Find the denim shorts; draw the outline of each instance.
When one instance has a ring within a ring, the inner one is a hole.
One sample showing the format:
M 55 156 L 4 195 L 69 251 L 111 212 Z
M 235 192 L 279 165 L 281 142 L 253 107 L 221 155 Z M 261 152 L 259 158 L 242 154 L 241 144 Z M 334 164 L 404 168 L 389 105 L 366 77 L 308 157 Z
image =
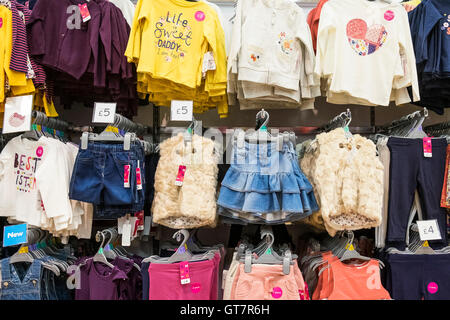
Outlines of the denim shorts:
M 144 171 L 144 153 L 141 144 L 132 144 L 130 150 L 123 150 L 123 144 L 110 144 L 94 142 L 95 143 L 89 143 L 88 148 L 84 150 L 80 148 L 75 163 L 70 185 L 70 190 L 69 195 L 70 199 L 91 203 L 98 205 L 103 204 L 106 206 L 121 206 L 128 205 L 130 206 L 144 202 L 144 196 L 143 189 L 138 191 L 136 183 L 136 170 L 139 162 L 140 169 Z M 124 174 L 126 166 L 130 167 L 129 182 L 129 187 L 125 187 Z M 145 178 L 145 173 L 140 175 Z
M 147 188 L 147 178 L 146 180 L 147 165 L 145 160 L 145 156 L 143 148 L 139 144 L 134 148 L 138 155 L 139 165 L 141 172 L 141 178 L 142 188 L 141 190 L 135 189 L 135 201 L 133 204 L 119 205 L 110 205 L 103 201 L 99 204 L 94 205 L 94 209 L 93 218 L 96 220 L 107 220 L 116 219 L 121 217 L 127 214 L 133 214 L 140 211 L 144 210 L 145 197 L 145 193 Z
M 230 168 L 223 179 L 218 200 L 219 214 L 230 218 L 239 219 L 253 223 L 280 223 L 302 219 L 318 210 L 318 205 L 314 195 L 312 186 L 300 169 L 294 147 L 292 142 L 284 142 L 281 150 L 277 150 L 277 142 L 262 144 L 250 143 L 245 141 L 243 145 L 238 147 L 236 140 L 233 146 Z

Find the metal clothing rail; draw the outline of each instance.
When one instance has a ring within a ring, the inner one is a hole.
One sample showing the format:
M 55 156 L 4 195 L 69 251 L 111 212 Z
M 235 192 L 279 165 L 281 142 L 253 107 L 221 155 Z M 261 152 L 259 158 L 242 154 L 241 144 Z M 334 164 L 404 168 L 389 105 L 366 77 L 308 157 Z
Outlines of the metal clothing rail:
M 344 127 L 349 125 L 352 119 L 352 117 L 350 109 L 347 109 L 347 111 L 340 114 L 335 117 L 324 126 L 318 128 L 316 132 L 327 132 L 340 127 Z
M 407 125 L 414 121 L 416 121 L 421 118 L 424 119 L 428 117 L 428 111 L 425 107 L 424 109 L 420 111 L 416 111 L 412 113 L 402 117 L 400 119 L 392 121 L 390 124 L 382 126 L 376 128 L 376 132 L 379 133 L 383 133 L 390 132 L 394 129 Z
M 132 132 L 138 134 L 136 135 L 141 135 L 147 132 L 147 127 L 144 125 L 137 123 L 134 122 L 123 116 L 119 114 L 115 114 L 114 123 L 110 125 L 119 128 L 117 129 L 123 130 L 127 132 Z
M 50 117 L 47 117 L 46 114 L 39 111 L 32 111 L 32 118 L 34 118 L 33 124 L 38 125 L 40 125 L 48 128 L 62 131 L 66 131 L 70 125 L 65 121 Z
M 450 121 L 445 122 L 428 126 L 424 128 L 424 130 L 427 134 L 437 136 L 446 135 L 450 135 Z
M 119 114 L 115 114 L 114 122 L 108 125 L 115 127 L 120 130 L 127 132 L 134 133 L 139 136 L 145 135 L 148 132 L 149 128 L 143 124 L 137 123 Z M 93 126 L 68 126 L 67 129 L 73 132 L 93 132 Z M 101 127 L 104 128 L 105 124 L 102 124 Z
M 309 127 L 305 126 L 291 127 L 277 127 L 271 126 L 269 130 L 278 130 L 278 132 L 290 131 L 295 133 L 297 135 L 317 135 L 319 127 Z M 159 135 L 169 135 L 171 134 L 185 131 L 185 127 L 165 127 L 159 129 Z M 350 125 L 349 129 L 352 133 L 359 134 L 374 134 L 374 127 L 351 127 Z M 224 134 L 232 132 L 237 129 L 248 130 L 254 130 L 254 127 L 240 127 L 232 126 L 234 127 L 220 126 L 222 127 L 213 128 Z M 207 130 L 210 128 L 205 128 L 203 129 Z

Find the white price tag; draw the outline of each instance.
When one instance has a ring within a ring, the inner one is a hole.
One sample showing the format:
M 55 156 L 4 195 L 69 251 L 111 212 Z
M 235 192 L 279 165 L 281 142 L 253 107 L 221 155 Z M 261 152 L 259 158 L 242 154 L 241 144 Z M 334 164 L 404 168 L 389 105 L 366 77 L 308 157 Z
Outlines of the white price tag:
M 189 100 L 172 100 L 171 103 L 171 121 L 193 121 L 193 101 Z
M 95 102 L 94 107 L 94 111 L 92 121 L 94 123 L 113 123 L 114 121 L 116 109 L 116 103 L 107 103 Z
M 12 97 L 6 98 L 5 105 L 4 117 L 3 126 L 3 133 L 7 133 L 29 131 L 31 130 L 31 116 L 33 104 L 33 95 L 27 95 L 23 96 Z
M 212 52 L 210 51 L 209 51 L 204 54 L 204 56 L 202 66 L 202 75 L 204 79 L 207 71 L 212 70 L 216 70 L 216 66 L 214 57 Z
M 130 246 L 131 244 L 131 231 L 132 227 L 131 226 L 130 221 L 128 221 L 124 223 L 122 227 L 122 246 Z
M 432 240 L 440 240 L 442 239 L 439 228 L 438 223 L 436 219 L 432 219 L 434 220 L 425 220 L 417 221 L 418 228 L 419 230 L 419 234 L 421 241 Z

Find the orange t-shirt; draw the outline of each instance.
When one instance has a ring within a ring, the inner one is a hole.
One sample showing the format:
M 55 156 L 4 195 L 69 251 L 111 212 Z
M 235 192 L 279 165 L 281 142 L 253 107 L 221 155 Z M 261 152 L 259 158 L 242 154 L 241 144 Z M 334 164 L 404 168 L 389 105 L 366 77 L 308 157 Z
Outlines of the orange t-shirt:
M 368 262 L 358 265 L 348 265 L 343 263 L 338 259 L 337 259 L 330 262 L 332 280 L 328 282 L 332 286 L 331 291 L 327 299 L 330 300 L 376 300 L 391 299 L 391 298 L 387 290 L 383 287 L 381 283 L 379 263 L 377 260 L 373 259 Z

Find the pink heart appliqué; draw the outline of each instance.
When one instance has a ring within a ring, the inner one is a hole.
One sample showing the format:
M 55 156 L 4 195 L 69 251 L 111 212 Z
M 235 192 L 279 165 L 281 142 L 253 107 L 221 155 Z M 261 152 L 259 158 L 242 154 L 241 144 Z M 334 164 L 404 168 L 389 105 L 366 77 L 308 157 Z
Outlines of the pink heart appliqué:
M 387 36 L 387 32 L 384 26 L 380 24 L 375 24 L 368 28 L 366 22 L 361 19 L 351 19 L 347 24 L 346 31 L 349 43 L 355 52 L 362 56 L 365 56 L 373 53 L 381 47 L 385 43 Z

